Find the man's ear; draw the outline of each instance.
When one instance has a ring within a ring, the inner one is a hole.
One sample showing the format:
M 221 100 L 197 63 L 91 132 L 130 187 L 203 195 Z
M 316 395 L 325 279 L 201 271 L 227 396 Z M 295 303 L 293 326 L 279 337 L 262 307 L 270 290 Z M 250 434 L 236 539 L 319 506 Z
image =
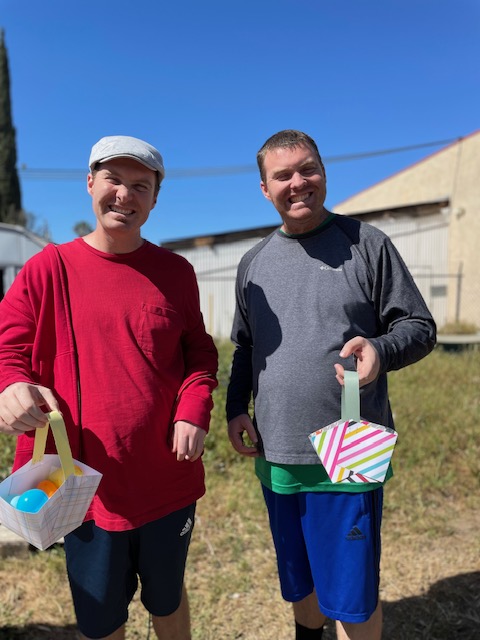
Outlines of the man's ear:
M 87 176 L 87 191 L 91 196 L 92 194 L 92 188 L 94 180 L 93 176 L 90 172 Z
M 271 201 L 271 198 L 269 194 L 268 189 L 266 185 L 262 180 L 260 183 L 261 190 L 265 198 Z

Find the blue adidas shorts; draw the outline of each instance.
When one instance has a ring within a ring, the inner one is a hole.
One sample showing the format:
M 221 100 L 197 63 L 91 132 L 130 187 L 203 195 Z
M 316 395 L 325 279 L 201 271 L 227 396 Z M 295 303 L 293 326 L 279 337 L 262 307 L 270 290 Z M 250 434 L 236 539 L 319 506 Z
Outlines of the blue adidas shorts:
M 92 521 L 88 521 L 66 536 L 64 544 L 66 555 L 68 573 L 78 627 L 82 634 L 90 638 L 102 638 L 111 634 L 128 620 L 128 607 L 136 591 L 139 577 L 141 584 L 141 600 L 147 610 L 155 616 L 166 616 L 174 612 L 180 605 L 187 554 L 194 523 L 195 503 L 136 529 L 119 532 L 109 532 L 99 528 Z
M 361 623 L 367 621 L 376 609 L 378 602 L 380 562 L 380 532 L 383 502 L 383 488 L 360 493 L 334 492 L 304 492 L 288 495 L 275 493 L 262 485 L 269 516 L 273 539 L 276 551 L 279 576 L 283 599 L 292 602 L 301 601 L 315 589 L 321 612 L 329 618 L 349 623 Z

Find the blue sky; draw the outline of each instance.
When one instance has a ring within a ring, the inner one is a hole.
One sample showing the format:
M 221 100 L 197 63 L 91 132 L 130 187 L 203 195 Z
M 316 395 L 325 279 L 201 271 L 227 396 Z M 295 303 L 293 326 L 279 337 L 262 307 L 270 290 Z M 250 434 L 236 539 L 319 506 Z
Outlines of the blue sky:
M 280 220 L 272 205 L 262 197 L 254 164 L 257 150 L 270 135 L 283 128 L 300 128 L 315 138 L 326 161 L 328 184 L 327 208 L 440 148 L 432 147 L 343 162 L 328 161 L 339 156 L 452 139 L 470 134 L 480 127 L 480 3 L 475 0 L 249 0 L 236 3 L 225 0 L 105 0 L 98 2 L 79 0 L 0 0 L 0 28 L 4 29 L 10 67 L 13 120 L 17 135 L 17 155 L 24 208 L 49 225 L 54 242 L 64 242 L 74 238 L 73 225 L 83 219 L 95 223 L 85 184 L 90 147 L 103 135 L 125 134 L 143 138 L 157 146 L 164 157 L 167 173 L 157 205 L 144 229 L 144 236 L 153 242 L 275 224 Z M 253 170 L 201 177 L 187 174 L 201 169 L 249 167 Z M 59 179 L 65 169 L 85 170 L 85 178 Z M 36 169 L 48 170 L 46 177 L 34 179 L 27 172 Z

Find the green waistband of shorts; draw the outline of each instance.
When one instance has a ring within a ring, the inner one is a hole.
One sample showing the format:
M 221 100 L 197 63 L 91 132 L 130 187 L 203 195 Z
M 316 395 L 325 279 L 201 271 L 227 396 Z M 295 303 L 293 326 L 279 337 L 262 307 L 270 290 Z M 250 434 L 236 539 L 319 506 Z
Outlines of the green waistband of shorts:
M 300 465 L 289 465 L 270 462 L 263 457 L 257 457 L 255 461 L 255 473 L 262 484 L 274 492 L 281 494 L 291 494 L 301 492 L 349 492 L 356 493 L 374 490 L 385 484 L 393 475 L 392 465 L 389 466 L 386 477 L 383 483 L 374 482 L 370 483 L 334 483 L 330 480 L 326 471 L 322 464 Z

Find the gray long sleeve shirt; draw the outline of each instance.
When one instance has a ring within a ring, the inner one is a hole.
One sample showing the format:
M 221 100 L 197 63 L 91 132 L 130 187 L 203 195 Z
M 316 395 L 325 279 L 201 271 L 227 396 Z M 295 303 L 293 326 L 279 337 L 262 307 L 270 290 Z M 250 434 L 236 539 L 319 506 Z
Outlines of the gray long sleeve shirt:
M 236 346 L 227 398 L 227 420 L 247 412 L 252 393 L 254 400 L 254 421 L 266 460 L 282 464 L 318 464 L 318 458 L 308 439 L 308 434 L 339 419 L 341 388 L 335 378 L 334 363 L 343 363 L 347 369 L 354 369 L 353 359 L 344 361 L 338 355 L 346 341 L 356 336 L 367 337 L 377 350 L 380 360 L 380 374 L 377 380 L 361 388 L 361 418 L 394 428 L 388 397 L 386 373 L 418 361 L 432 350 L 436 339 L 435 325 L 425 303 L 403 261 L 387 236 L 375 227 L 343 216 L 336 215 L 318 230 L 300 237 L 289 237 L 276 230 L 244 255 L 238 268 L 236 290 L 236 309 L 231 338 Z

